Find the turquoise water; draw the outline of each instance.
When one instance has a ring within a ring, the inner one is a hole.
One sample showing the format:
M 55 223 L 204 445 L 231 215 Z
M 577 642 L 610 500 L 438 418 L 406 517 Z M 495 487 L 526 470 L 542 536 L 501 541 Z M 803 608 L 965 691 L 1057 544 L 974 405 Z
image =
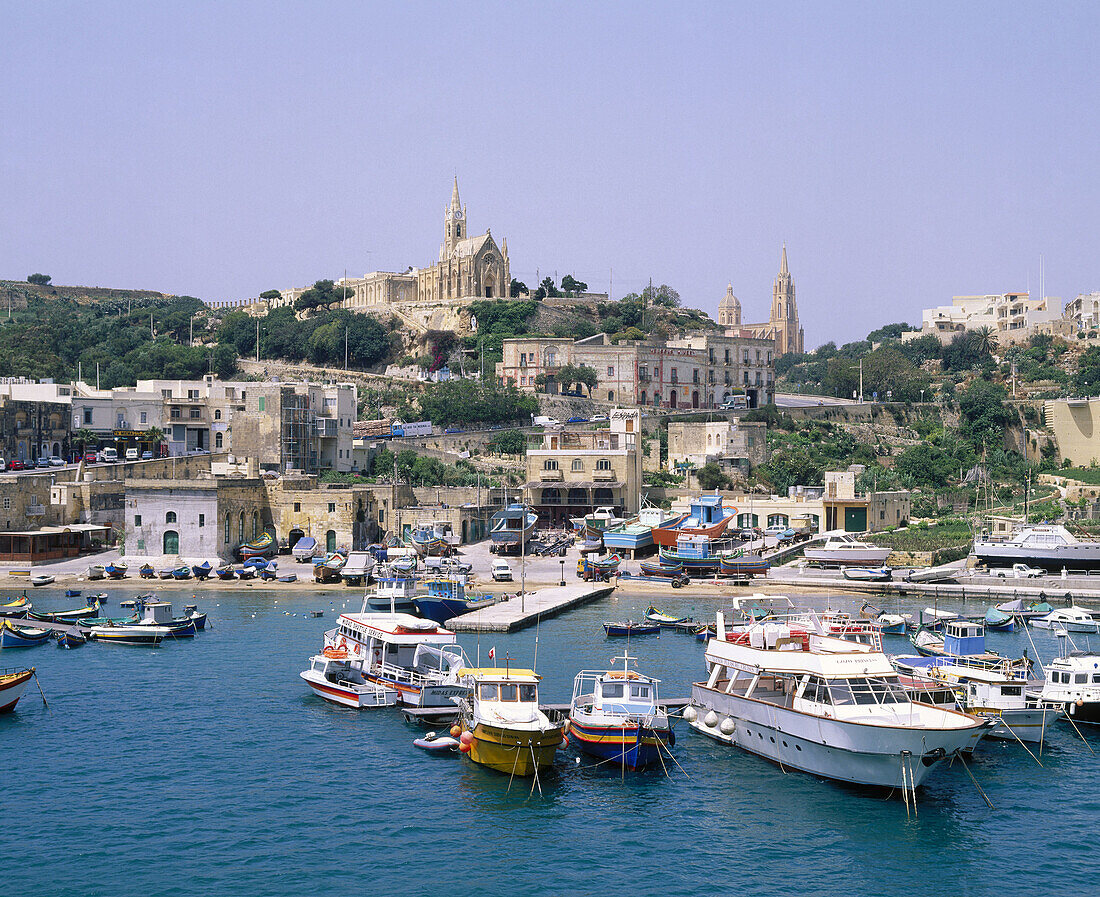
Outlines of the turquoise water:
M 336 708 L 313 696 L 297 675 L 335 617 L 330 597 L 213 590 L 199 599 L 214 627 L 193 641 L 154 649 L 93 645 L 66 652 L 51 646 L 3 653 L 0 666 L 36 665 L 50 706 L 46 710 L 33 687 L 0 726 L 5 769 L 2 895 L 293 895 L 311 893 L 453 894 L 734 893 L 754 895 L 943 893 L 962 895 L 1092 891 L 1093 842 L 1100 817 L 1100 762 L 1064 723 L 1054 727 L 1039 767 L 1016 744 L 985 742 L 970 767 L 996 808 L 986 807 L 961 767 L 940 768 L 921 792 L 918 818 L 906 818 L 905 805 L 781 769 L 679 727 L 675 755 L 685 771 L 626 774 L 565 751 L 539 792 L 451 755 L 427 755 L 410 744 L 420 732 L 393 711 L 360 712 Z M 650 599 L 619 597 L 546 622 L 537 635 L 543 700 L 566 702 L 577 670 L 603 667 L 623 644 L 603 637 L 602 619 L 639 618 Z M 670 634 L 631 642 L 642 669 L 661 678 L 665 697 L 684 696 L 703 669 L 702 646 L 690 636 Z M 481 638 L 482 660 L 490 646 L 526 665 L 533 660 L 535 631 Z M 671 612 L 711 616 L 707 600 L 671 598 L 661 604 Z M 991 634 L 989 646 L 1017 656 L 1029 645 L 1023 634 Z M 1033 635 L 1044 659 L 1054 652 L 1053 638 L 1038 631 Z M 43 609 L 73 603 L 34 594 Z M 477 636 L 462 636 L 462 644 L 475 659 Z M 326 618 L 310 619 L 307 612 L 320 607 Z M 1086 733 L 1098 751 L 1100 736 Z

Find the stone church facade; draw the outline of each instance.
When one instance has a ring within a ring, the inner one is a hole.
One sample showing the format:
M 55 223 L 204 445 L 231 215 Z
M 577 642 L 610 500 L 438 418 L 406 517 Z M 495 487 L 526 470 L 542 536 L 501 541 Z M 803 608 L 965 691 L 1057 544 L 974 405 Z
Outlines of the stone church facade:
M 804 332 L 799 323 L 793 280 L 789 271 L 785 245 L 782 251 L 780 270 L 773 285 L 773 295 L 769 321 L 761 324 L 743 324 L 741 306 L 733 291 L 732 284 L 728 285 L 726 294 L 720 302 L 718 312 L 718 324 L 733 335 L 762 339 L 774 339 L 776 356 L 791 353 L 804 353 Z

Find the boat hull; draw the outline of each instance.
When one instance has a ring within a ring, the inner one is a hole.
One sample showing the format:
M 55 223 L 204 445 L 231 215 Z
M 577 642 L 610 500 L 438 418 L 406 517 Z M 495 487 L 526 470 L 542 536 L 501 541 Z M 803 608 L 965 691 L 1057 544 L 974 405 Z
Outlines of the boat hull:
M 703 535 L 713 539 L 721 537 L 733 519 L 733 515 L 728 516 L 709 526 L 684 526 L 682 522 L 690 516 L 686 514 L 677 520 L 662 527 L 654 527 L 651 532 L 653 544 L 667 548 L 675 548 L 680 535 Z
M 605 634 L 609 637 L 620 637 L 654 635 L 659 635 L 661 627 L 659 623 L 635 624 L 631 625 L 608 623 L 604 623 Z
M 375 709 L 395 706 L 399 697 L 395 690 L 378 686 L 372 683 L 358 687 L 331 682 L 310 670 L 300 672 L 301 678 L 306 682 L 314 693 L 330 703 L 354 709 Z
M 504 774 L 522 777 L 532 777 L 539 771 L 553 765 L 557 750 L 563 743 L 564 723 L 545 730 L 528 730 L 491 726 L 479 722 L 472 730 L 473 738 L 468 756 L 473 762 Z
M 573 744 L 581 751 L 632 769 L 639 769 L 662 761 L 662 751 L 669 753 L 668 748 L 675 746 L 674 734 L 670 728 L 652 728 L 633 725 L 618 727 L 587 725 L 571 717 L 568 729 Z
M 0 649 L 32 647 L 46 643 L 52 635 L 52 630 L 48 629 L 42 630 L 31 628 L 17 628 L 9 626 L 0 627 Z
M 0 713 L 5 713 L 13 711 L 17 703 L 24 693 L 34 673 L 33 669 L 0 676 Z
M 1018 563 L 1041 568 L 1049 572 L 1059 572 L 1064 568 L 1071 570 L 1100 570 L 1100 544 L 1089 543 L 1046 549 L 1033 548 L 1027 549 L 1005 543 L 984 542 L 976 541 L 974 545 L 974 554 L 978 561 L 989 567 L 1010 567 Z
M 975 723 L 954 729 L 921 729 L 867 725 L 805 714 L 764 702 L 748 699 L 709 688 L 703 683 L 695 683 L 692 690 L 692 704 L 699 709 L 691 727 L 717 741 L 737 747 L 781 765 L 785 769 L 793 769 L 841 782 L 884 788 L 903 788 L 903 770 L 912 777 L 914 787 L 919 786 L 937 765 L 957 752 L 972 750 L 988 730 L 987 725 Z M 733 730 L 728 734 L 720 730 L 727 717 L 733 721 Z M 706 724 L 711 709 L 719 717 L 713 726 Z
M 741 556 L 743 557 L 721 559 L 719 565 L 719 572 L 726 576 L 743 576 L 766 575 L 770 567 L 770 562 L 760 556 L 753 555 Z
M 877 549 L 844 549 L 806 548 L 803 553 L 806 560 L 824 564 L 849 565 L 854 565 L 862 567 L 873 567 L 882 565 L 893 551 L 889 548 Z
M 1054 707 L 1036 708 L 987 711 L 977 708 L 968 708 L 968 712 L 974 713 L 991 719 L 997 724 L 986 737 L 1002 740 L 1040 743 L 1043 739 L 1045 727 L 1063 715 L 1063 709 Z

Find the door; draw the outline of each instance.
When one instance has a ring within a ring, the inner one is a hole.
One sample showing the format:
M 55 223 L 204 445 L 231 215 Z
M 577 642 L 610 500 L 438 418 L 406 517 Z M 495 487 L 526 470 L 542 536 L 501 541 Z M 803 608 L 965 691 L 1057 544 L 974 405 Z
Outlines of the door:
M 177 531 L 171 530 L 166 530 L 163 536 L 163 549 L 162 553 L 165 555 L 175 555 L 179 554 L 179 535 Z
M 849 532 L 862 532 L 867 530 L 867 508 L 859 508 L 845 507 L 844 531 Z
M 692 407 L 696 409 L 699 408 L 699 393 L 696 389 L 692 393 Z
M 330 554 L 336 550 L 336 534 L 334 530 L 328 530 L 326 534 L 326 552 Z

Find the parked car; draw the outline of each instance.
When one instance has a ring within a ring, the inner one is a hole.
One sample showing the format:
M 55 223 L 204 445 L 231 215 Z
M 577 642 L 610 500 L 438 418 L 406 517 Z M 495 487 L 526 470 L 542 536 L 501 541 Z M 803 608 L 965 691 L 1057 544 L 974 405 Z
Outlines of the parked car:
M 584 423 L 588 422 L 588 419 L 584 417 L 572 417 L 567 420 L 567 423 L 573 424 L 580 423 Z
M 64 459 L 58 456 L 50 456 L 48 459 L 48 466 L 53 467 L 64 467 L 66 463 Z
M 503 581 L 513 582 L 513 573 L 511 568 L 507 561 L 503 560 L 495 560 L 491 569 L 491 573 L 493 580 L 498 582 Z
M 50 461 L 49 456 L 44 455 L 39 457 L 35 465 L 38 468 L 48 468 L 50 465 Z
M 747 398 L 743 395 L 738 396 L 732 396 L 728 398 L 721 404 L 720 409 L 723 410 L 728 410 L 747 409 Z
M 25 469 L 25 464 L 23 460 L 19 459 L 13 459 L 8 466 L 8 469 L 12 471 L 20 471 Z
M 145 450 L 141 455 L 141 460 L 153 460 L 153 452 L 150 450 Z
M 137 461 L 139 458 L 139 450 L 135 447 L 131 447 L 126 450 L 125 455 L 125 460 L 128 462 L 133 461 Z
M 83 456 L 84 463 L 95 463 L 98 461 L 98 457 L 97 452 L 93 451 L 86 451 Z
M 430 572 L 437 573 L 448 573 L 453 572 L 467 574 L 471 573 L 473 568 L 471 564 L 454 557 L 429 557 L 425 559 L 425 569 Z
M 118 461 L 118 456 L 117 449 L 110 447 L 102 449 L 99 453 L 99 458 L 102 463 L 114 463 Z
M 1017 578 L 1038 578 L 1045 575 L 1045 571 L 1041 568 L 1037 568 L 1021 563 L 1015 563 L 1009 571 L 1002 567 L 994 570 L 992 575 L 1002 578 L 1010 577 Z
M 0 472 L 4 472 L 7 468 L 4 459 L 0 458 Z
M 596 415 L 598 416 L 593 416 L 590 420 L 591 423 L 601 423 L 608 422 L 609 418 L 604 415 Z

